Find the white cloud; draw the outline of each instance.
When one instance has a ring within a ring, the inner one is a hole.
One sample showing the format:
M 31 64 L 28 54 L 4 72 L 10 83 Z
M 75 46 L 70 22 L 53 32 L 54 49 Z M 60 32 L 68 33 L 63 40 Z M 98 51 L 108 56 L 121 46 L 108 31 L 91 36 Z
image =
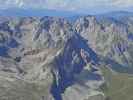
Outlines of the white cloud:
M 40 8 L 38 9 L 43 8 L 51 9 L 66 10 L 82 10 L 92 8 L 105 7 L 109 6 L 107 7 L 115 7 L 120 8 L 129 7 L 133 6 L 133 0 L 0 0 L 0 8 L 18 7 L 25 8 Z
M 112 5 L 120 7 L 126 7 L 133 6 L 133 0 L 112 0 Z

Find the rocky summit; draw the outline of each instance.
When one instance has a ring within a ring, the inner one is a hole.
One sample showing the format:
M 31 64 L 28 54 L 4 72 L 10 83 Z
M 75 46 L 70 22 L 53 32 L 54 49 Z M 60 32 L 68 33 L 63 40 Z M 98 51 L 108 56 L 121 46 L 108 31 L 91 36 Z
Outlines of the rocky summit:
M 101 15 L 100 17 L 94 16 L 88 16 L 78 17 L 73 21 L 66 18 L 52 17 L 0 17 L 0 100 L 132 100 L 132 95 L 131 95 L 126 98 L 124 93 L 132 93 L 133 87 L 132 87 L 130 92 L 125 92 L 129 90 L 124 87 L 124 82 L 127 84 L 132 83 L 133 75 L 133 16 L 125 16 L 118 19 L 107 17 Z M 114 90 L 122 83 L 123 81 L 123 85 L 117 90 Z M 121 97 L 125 97 L 125 99 L 121 99 Z

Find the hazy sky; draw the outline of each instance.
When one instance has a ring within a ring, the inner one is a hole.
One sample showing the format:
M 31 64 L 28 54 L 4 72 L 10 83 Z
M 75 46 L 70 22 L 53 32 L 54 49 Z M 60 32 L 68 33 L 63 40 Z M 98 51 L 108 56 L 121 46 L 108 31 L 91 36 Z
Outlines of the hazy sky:
M 47 9 L 65 10 L 72 11 L 78 11 L 85 12 L 89 10 L 95 11 L 100 10 L 105 10 L 120 9 L 120 10 L 124 9 L 128 9 L 133 7 L 133 0 L 0 0 L 0 8 L 2 9 L 11 8 L 9 7 L 25 8 L 29 8 L 44 9 L 44 8 Z

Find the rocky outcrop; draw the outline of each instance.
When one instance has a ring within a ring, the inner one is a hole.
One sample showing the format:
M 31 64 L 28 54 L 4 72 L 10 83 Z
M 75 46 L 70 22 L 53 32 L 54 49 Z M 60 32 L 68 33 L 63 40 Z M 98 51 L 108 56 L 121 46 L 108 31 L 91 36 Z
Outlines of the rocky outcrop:
M 126 24 L 130 21 L 129 20 L 123 21 L 125 19 L 118 20 L 111 18 L 102 18 L 102 21 L 100 18 L 100 20 L 96 18 L 93 16 L 87 16 L 79 19 L 75 22 L 75 30 L 84 38 L 88 40 L 88 43 L 93 50 L 99 55 L 103 56 L 107 59 L 108 58 L 113 60 L 119 64 L 116 65 L 120 64 L 123 66 L 132 67 L 132 56 L 130 52 L 129 51 L 129 47 L 130 49 L 132 44 L 131 39 L 131 34 L 133 34 L 129 31 L 132 29 Z M 88 22 L 88 25 L 85 24 Z M 131 27 L 131 23 L 130 26 Z M 130 33 L 130 37 L 129 35 Z

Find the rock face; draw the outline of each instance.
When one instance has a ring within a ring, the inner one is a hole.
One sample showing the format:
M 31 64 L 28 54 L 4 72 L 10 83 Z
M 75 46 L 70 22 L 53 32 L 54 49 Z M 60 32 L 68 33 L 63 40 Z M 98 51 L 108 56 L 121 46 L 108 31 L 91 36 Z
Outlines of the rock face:
M 75 99 L 80 100 L 105 100 L 105 95 L 100 88 L 105 82 L 104 78 L 100 69 L 103 64 L 108 65 L 115 71 L 121 72 L 132 73 L 133 69 L 132 67 L 133 63 L 132 32 L 132 28 L 133 26 L 131 22 L 132 18 L 130 18 L 125 22 L 121 21 L 121 22 L 108 19 L 99 20 L 93 16 L 87 16 L 78 18 L 75 22 L 70 22 L 65 19 L 61 18 L 51 17 L 30 17 L 14 18 L 10 17 L 4 18 L 1 17 L 0 24 L 0 100 L 71 100 Z
M 130 17 L 124 21 L 122 21 L 126 18 L 121 19 L 120 21 L 113 19 L 107 18 L 97 19 L 93 16 L 86 16 L 88 17 L 84 17 L 77 20 L 75 24 L 75 29 L 76 27 L 77 33 L 78 33 L 84 38 L 88 40 L 88 43 L 93 50 L 99 55 L 103 57 L 107 60 L 108 59 L 110 59 L 111 60 L 106 62 L 108 63 L 112 63 L 111 62 L 115 64 L 117 63 L 124 67 L 132 67 L 133 63 L 132 62 L 133 56 L 131 55 L 132 47 L 132 33 L 131 29 L 132 25 L 130 20 L 129 22 L 129 19 L 131 20 L 131 18 Z M 123 71 L 125 70 L 126 72 L 125 68 Z

